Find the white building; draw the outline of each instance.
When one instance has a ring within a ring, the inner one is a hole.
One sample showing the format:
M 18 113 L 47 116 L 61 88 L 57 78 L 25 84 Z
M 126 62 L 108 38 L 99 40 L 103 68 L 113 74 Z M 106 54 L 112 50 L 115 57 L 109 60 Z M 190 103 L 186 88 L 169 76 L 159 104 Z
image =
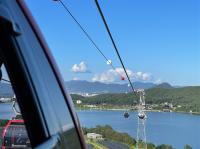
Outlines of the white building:
M 83 102 L 81 100 L 77 100 L 76 102 L 77 104 L 81 104 Z
M 12 100 L 12 98 L 0 98 L 0 102 L 11 102 Z
M 87 138 L 89 139 L 102 140 L 103 140 L 103 138 L 101 134 L 91 133 L 87 133 Z

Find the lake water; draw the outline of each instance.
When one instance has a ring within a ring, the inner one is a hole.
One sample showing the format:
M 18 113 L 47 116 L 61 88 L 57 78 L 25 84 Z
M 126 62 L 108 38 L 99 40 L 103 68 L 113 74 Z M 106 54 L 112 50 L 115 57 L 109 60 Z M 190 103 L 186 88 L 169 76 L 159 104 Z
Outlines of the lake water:
M 12 119 L 10 118 L 15 117 L 15 114 L 13 110 L 12 109 L 12 104 L 10 103 L 0 103 L 0 119 Z
M 200 149 L 200 116 L 188 114 L 175 113 L 153 112 L 148 112 L 147 114 L 146 129 L 147 141 L 158 145 L 161 144 L 167 144 L 171 145 L 177 149 L 183 149 L 184 145 L 188 144 L 194 148 L 192 149 Z M 103 125 L 107 124 L 111 126 L 116 130 L 120 132 L 126 132 L 133 137 L 136 138 L 137 128 L 137 112 L 130 112 L 130 116 L 127 120 L 123 116 L 123 111 L 103 111 L 88 110 L 84 111 L 77 111 L 81 123 L 83 127 L 94 127 L 97 125 Z
M 148 117 L 146 123 L 146 129 L 147 141 L 156 144 L 168 144 L 172 145 L 177 149 L 183 149 L 184 144 L 189 144 L 195 149 L 200 149 L 200 116 L 187 114 L 175 113 L 153 112 L 148 112 L 147 115 Z M 104 111 L 86 110 L 84 111 L 77 111 L 82 127 L 94 127 L 97 125 L 105 125 L 107 124 L 111 126 L 116 130 L 120 132 L 126 132 L 133 137 L 136 138 L 137 126 L 137 112 L 130 112 L 130 116 L 127 120 L 123 116 L 123 111 Z M 11 104 L 0 104 L 0 119 L 11 119 L 11 117 L 15 116 L 12 109 Z

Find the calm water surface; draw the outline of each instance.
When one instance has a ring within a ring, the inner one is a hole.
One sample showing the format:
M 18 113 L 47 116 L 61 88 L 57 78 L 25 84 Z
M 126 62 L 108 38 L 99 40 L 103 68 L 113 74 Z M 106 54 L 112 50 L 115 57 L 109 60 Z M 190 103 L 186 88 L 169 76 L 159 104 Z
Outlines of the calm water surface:
M 195 149 L 200 149 L 200 116 L 187 114 L 175 113 L 154 112 L 146 113 L 148 117 L 146 123 L 146 129 L 147 141 L 158 145 L 161 144 L 168 144 L 172 145 L 177 149 L 183 149 L 184 145 L 187 144 L 191 145 Z M 116 130 L 120 132 L 126 132 L 133 137 L 136 138 L 137 128 L 137 117 L 136 112 L 130 112 L 130 116 L 127 120 L 123 116 L 123 111 L 103 111 L 88 110 L 84 111 L 77 111 L 81 123 L 83 127 L 94 127 L 97 125 L 103 125 L 107 124 L 112 126 Z
M 177 149 L 183 149 L 184 144 L 189 144 L 195 149 L 200 149 L 200 116 L 187 114 L 175 113 L 154 112 L 146 113 L 148 117 L 146 123 L 146 127 L 147 141 L 156 144 L 168 144 L 172 145 Z M 107 124 L 111 126 L 116 130 L 120 132 L 126 132 L 133 137 L 136 138 L 137 126 L 137 112 L 130 112 L 130 116 L 127 120 L 123 116 L 123 111 L 104 111 L 86 110 L 84 111 L 77 111 L 82 127 L 94 127 L 97 125 L 105 125 Z M 12 104 L 7 103 L 5 104 L 0 104 L 0 119 L 10 119 L 15 115 L 12 109 Z

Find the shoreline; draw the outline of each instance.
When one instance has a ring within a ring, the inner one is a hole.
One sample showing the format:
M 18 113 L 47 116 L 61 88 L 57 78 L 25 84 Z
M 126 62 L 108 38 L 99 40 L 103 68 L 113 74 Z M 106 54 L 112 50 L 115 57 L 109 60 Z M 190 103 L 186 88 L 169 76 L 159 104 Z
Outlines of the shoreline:
M 125 107 L 127 108 L 123 107 L 125 108 L 119 107 L 109 108 L 105 107 L 101 108 L 103 107 L 79 107 L 75 106 L 75 109 L 78 111 L 90 110 L 105 111 L 137 111 L 137 109 L 134 109 L 130 107 Z M 180 111 L 173 111 L 167 112 L 160 110 L 153 109 L 151 110 L 144 110 L 147 112 L 161 112 L 170 113 L 170 112 L 174 113 L 178 113 L 187 114 L 200 116 L 200 113 L 196 112 L 192 112 Z M 12 104 L 12 102 L 0 102 L 0 104 Z
M 87 111 L 91 110 L 102 111 L 126 111 L 135 112 L 133 111 L 137 112 L 137 109 L 122 108 L 101 108 L 97 107 L 93 108 L 84 108 L 76 107 L 74 108 L 78 111 L 84 111 L 88 110 Z M 160 110 L 144 110 L 147 112 L 155 112 L 170 113 L 180 113 L 185 114 L 196 115 L 200 116 L 200 113 L 196 112 L 192 112 L 180 111 L 173 111 L 167 112 Z

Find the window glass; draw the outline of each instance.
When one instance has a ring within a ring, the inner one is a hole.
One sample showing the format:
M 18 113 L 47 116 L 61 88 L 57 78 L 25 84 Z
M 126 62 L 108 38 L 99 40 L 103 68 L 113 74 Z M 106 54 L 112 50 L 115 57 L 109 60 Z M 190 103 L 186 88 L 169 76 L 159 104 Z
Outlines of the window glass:
M 16 39 L 19 44 L 20 49 L 29 72 L 32 80 L 33 81 L 33 85 L 37 93 L 41 107 L 46 120 L 46 124 L 48 125 L 49 133 L 52 135 L 56 134 L 61 131 L 65 131 L 69 129 L 74 128 L 74 125 L 66 102 L 57 80 L 48 60 L 46 55 L 45 50 L 40 44 L 28 21 L 26 19 L 23 12 L 19 11 L 19 7 L 12 6 L 11 9 L 16 16 L 16 20 L 19 25 L 21 30 L 22 36 L 18 36 Z
M 20 29 L 20 35 L 16 36 L 15 40 L 19 49 L 20 56 L 22 57 L 21 62 L 22 60 L 25 67 L 26 67 L 26 71 L 30 78 L 31 86 L 36 96 L 35 102 L 37 105 L 41 113 L 41 117 L 44 118 L 45 124 L 49 137 L 55 135 L 59 135 L 61 142 L 59 145 L 63 148 L 69 147 L 70 148 L 80 148 L 80 141 L 78 137 L 77 131 L 74 125 L 73 119 L 67 104 L 69 104 L 64 97 L 64 93 L 62 92 L 54 72 L 47 57 L 45 50 L 39 41 L 32 27 L 28 21 L 25 15 L 21 9 L 17 4 L 17 2 L 13 2 L 12 5 L 8 5 L 11 15 L 12 13 L 14 22 L 16 22 Z M 20 99 L 23 100 L 32 100 L 30 99 Z M 10 140 L 14 143 L 15 141 Z M 73 142 L 70 141 L 73 140 Z
M 13 148 L 11 149 L 19 148 L 26 149 L 31 148 L 30 141 L 24 124 L 24 120 L 22 118 L 15 94 L 12 88 L 12 84 L 10 82 L 5 68 L 3 64 L 1 68 L 2 72 L 2 79 L 0 82 L 0 135 L 1 133 L 0 140 L 0 148 L 6 149 Z

